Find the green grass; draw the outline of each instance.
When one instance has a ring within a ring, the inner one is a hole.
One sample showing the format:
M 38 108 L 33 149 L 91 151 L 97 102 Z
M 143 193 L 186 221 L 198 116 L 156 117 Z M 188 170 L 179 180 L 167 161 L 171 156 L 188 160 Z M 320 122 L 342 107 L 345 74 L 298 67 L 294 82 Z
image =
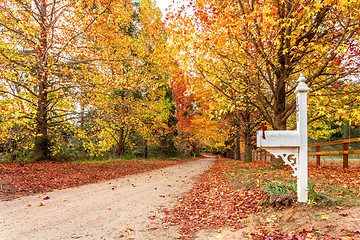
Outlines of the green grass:
M 271 169 L 269 165 L 264 162 L 264 164 L 249 164 L 241 163 L 236 167 L 230 170 L 225 176 L 234 188 L 247 190 L 250 189 L 262 189 L 264 192 L 276 194 L 283 194 L 296 192 L 296 178 L 292 177 L 290 169 L 279 169 L 275 170 Z M 321 176 L 317 177 L 310 174 L 309 177 L 309 204 L 312 206 L 325 206 L 329 204 L 334 204 L 344 206 L 360 206 L 360 188 L 347 183 L 347 178 L 341 177 L 334 179 Z M 327 174 L 333 174 L 337 176 L 337 173 L 325 172 Z
M 271 194 L 281 194 L 296 193 L 297 189 L 296 184 L 294 181 L 288 182 L 290 183 L 284 182 L 279 183 L 277 182 L 267 182 L 260 188 L 266 193 L 270 195 Z
M 324 155 L 320 157 L 320 164 L 330 163 L 335 164 L 342 164 L 343 160 L 343 156 L 341 155 Z M 348 159 L 349 163 L 349 166 L 351 166 L 351 164 L 360 164 L 360 157 L 357 153 L 356 155 L 349 155 Z M 314 156 L 309 156 L 309 162 L 315 164 L 316 162 L 316 157 Z
M 321 189 L 325 192 L 327 196 L 331 197 L 335 204 L 343 206 L 360 206 L 360 199 L 358 195 L 356 194 L 360 194 L 360 192 L 357 188 L 349 186 L 345 188 L 344 186 L 333 185 L 333 184 L 322 183 L 321 185 Z
M 235 168 L 230 170 L 230 172 L 226 174 L 226 176 L 235 188 L 244 189 L 249 189 L 254 187 L 259 188 L 263 187 L 265 183 L 269 181 L 276 182 L 293 182 L 296 180 L 289 173 L 284 179 L 284 175 L 275 174 L 279 171 L 284 171 L 282 170 L 273 170 L 270 165 L 268 166 L 264 166 L 260 168 L 249 165 L 242 163 Z
M 162 154 L 151 152 L 147 159 L 142 156 L 136 156 L 131 153 L 125 153 L 122 157 L 115 156 L 111 154 L 107 154 L 100 156 L 95 156 L 93 157 L 86 154 L 74 154 L 71 156 L 63 155 L 65 156 L 61 156 L 57 155 L 50 160 L 57 162 L 61 162 L 82 163 L 86 164 L 89 163 L 112 162 L 121 161 L 136 160 L 149 160 L 156 159 L 154 160 L 174 161 L 178 161 L 182 159 L 188 159 L 194 157 L 189 155 L 179 153 L 174 156 L 167 156 Z M 35 161 L 31 157 L 27 156 L 22 156 L 15 160 L 9 155 L 4 154 L 0 154 L 0 163 L 13 162 L 19 161 L 23 162 L 32 163 Z

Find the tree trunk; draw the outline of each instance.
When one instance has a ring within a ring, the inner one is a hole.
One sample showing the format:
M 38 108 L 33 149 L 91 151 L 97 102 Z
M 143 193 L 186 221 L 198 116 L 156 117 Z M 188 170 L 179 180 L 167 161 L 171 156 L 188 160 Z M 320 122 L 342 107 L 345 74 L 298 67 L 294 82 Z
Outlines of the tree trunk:
M 115 155 L 119 157 L 121 157 L 123 155 L 125 148 L 124 149 L 125 141 L 125 131 L 123 127 L 119 127 L 121 128 L 118 131 L 119 141 L 118 139 L 117 144 L 115 148 Z
M 245 157 L 244 161 L 247 162 L 251 162 L 252 160 L 252 150 L 251 135 L 248 133 L 244 133 L 245 143 Z
M 36 133 L 35 144 L 33 150 L 33 157 L 34 157 L 36 161 L 46 160 L 49 159 L 49 143 L 48 134 L 47 111 L 47 96 L 46 92 L 45 79 L 42 79 L 40 83 L 38 99 L 38 108 L 36 118 Z
M 277 96 L 274 105 L 274 120 L 273 129 L 276 130 L 286 130 L 286 119 L 283 119 L 284 114 L 285 116 L 286 106 L 285 104 L 286 100 L 285 85 L 285 81 L 284 76 L 278 76 L 278 88 L 276 94 Z M 273 157 L 272 159 L 271 157 L 271 166 L 274 168 L 281 168 L 285 165 L 281 157 L 277 158 Z
M 85 112 L 85 107 L 82 101 L 80 101 L 80 128 L 82 129 L 84 128 Z
M 238 132 L 236 133 L 235 142 L 235 149 L 234 156 L 236 160 L 241 160 L 240 143 L 240 133 Z
M 148 157 L 148 141 L 146 140 L 144 140 L 144 158 L 147 159 Z
M 286 103 L 285 105 L 286 99 L 285 84 L 283 79 L 278 80 L 280 81 L 279 86 L 276 93 L 274 94 L 276 95 L 274 105 L 274 119 L 273 126 L 272 126 L 274 130 L 286 130 L 286 120 L 288 119 L 284 119 L 283 116 L 285 115 L 286 109 Z
M 47 120 L 48 110 L 48 99 L 47 95 L 48 87 L 48 61 L 47 56 L 48 52 L 47 31 L 47 19 L 46 2 L 45 0 L 41 0 L 40 7 L 40 28 L 41 26 L 39 53 L 38 66 L 39 68 L 37 73 L 36 73 L 39 84 L 38 85 L 38 94 L 37 98 L 38 102 L 36 117 L 36 133 L 35 144 L 33 150 L 33 156 L 35 159 L 37 161 L 49 159 L 50 156 L 49 151 L 48 124 L 48 118 Z

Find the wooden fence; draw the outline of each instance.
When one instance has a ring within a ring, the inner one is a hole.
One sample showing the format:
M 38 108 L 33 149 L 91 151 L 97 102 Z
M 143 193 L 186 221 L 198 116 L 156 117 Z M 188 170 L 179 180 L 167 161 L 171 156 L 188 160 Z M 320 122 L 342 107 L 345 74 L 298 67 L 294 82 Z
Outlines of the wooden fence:
M 316 147 L 316 151 L 314 152 L 309 152 L 308 155 L 312 156 L 316 156 L 316 165 L 320 165 L 320 156 L 323 155 L 343 155 L 343 168 L 348 168 L 348 155 L 351 154 L 360 154 L 360 150 L 350 150 L 349 147 L 349 143 L 360 142 L 360 138 L 353 138 L 351 139 L 346 139 L 334 141 L 319 143 L 309 144 L 308 147 Z M 321 146 L 335 145 L 338 144 L 342 144 L 342 150 L 334 151 L 321 151 Z
M 325 155 L 343 155 L 343 168 L 347 168 L 349 167 L 349 163 L 348 158 L 349 154 L 360 154 L 360 150 L 355 150 L 349 149 L 349 143 L 360 142 L 360 138 L 352 138 L 350 139 L 345 139 L 334 141 L 325 142 L 319 143 L 309 144 L 308 147 L 316 147 L 316 148 L 315 152 L 308 152 L 309 157 L 310 156 L 316 156 L 316 165 L 320 165 L 320 156 Z M 271 160 L 272 154 L 267 153 L 265 150 L 261 149 L 256 149 L 258 150 L 253 151 L 253 159 L 256 160 Z M 337 145 L 338 144 L 342 144 L 342 150 L 330 151 L 321 151 L 321 146 Z

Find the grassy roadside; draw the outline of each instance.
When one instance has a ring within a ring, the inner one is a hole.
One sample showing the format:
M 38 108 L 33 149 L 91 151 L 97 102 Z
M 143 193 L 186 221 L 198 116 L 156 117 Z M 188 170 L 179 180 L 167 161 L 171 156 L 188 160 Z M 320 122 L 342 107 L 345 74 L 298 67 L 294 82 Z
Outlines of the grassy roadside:
M 360 239 L 359 225 L 360 221 L 360 168 L 342 169 L 340 165 L 329 164 L 321 166 L 309 165 L 309 202 L 306 204 L 300 204 L 294 203 L 290 206 L 282 206 L 270 207 L 268 202 L 266 202 L 262 212 L 250 216 L 245 220 L 250 228 L 243 231 L 243 236 L 252 239 L 302 239 L 306 236 L 310 239 Z M 296 179 L 292 175 L 292 169 L 287 167 L 283 169 L 272 170 L 269 162 L 261 161 L 255 161 L 250 163 L 239 162 L 236 167 L 230 168 L 224 175 L 228 182 L 233 188 L 238 190 L 261 189 L 269 196 L 273 194 L 284 195 L 296 192 Z
M 352 206 L 360 206 L 360 169 L 358 168 L 343 169 L 338 165 L 329 164 L 329 165 L 318 166 L 310 165 L 309 168 L 309 204 L 312 206 L 324 206 L 331 203 L 345 207 Z M 250 163 L 240 163 L 234 168 L 230 169 L 225 175 L 228 180 L 235 189 L 251 189 L 255 188 L 265 190 L 269 188 L 269 184 L 274 185 L 279 187 L 273 188 L 275 193 L 279 188 L 284 187 L 288 189 L 293 189 L 296 184 L 296 178 L 293 177 L 291 169 L 287 167 L 280 169 L 272 170 L 269 162 L 261 161 L 255 161 Z

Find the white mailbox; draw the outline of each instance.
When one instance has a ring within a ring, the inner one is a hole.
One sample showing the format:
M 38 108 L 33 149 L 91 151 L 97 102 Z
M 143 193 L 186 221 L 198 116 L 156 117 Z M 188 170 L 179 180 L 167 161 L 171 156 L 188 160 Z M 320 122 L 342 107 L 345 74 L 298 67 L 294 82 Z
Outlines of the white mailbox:
M 286 147 L 284 146 L 291 147 L 300 147 L 300 133 L 297 131 L 292 131 L 281 130 L 277 131 L 263 131 L 265 132 L 259 131 L 257 133 L 257 144 L 259 148 L 261 146 L 266 147 Z
M 305 82 L 306 78 L 301 74 L 298 80 L 299 83 L 295 91 L 296 97 L 297 125 L 297 131 L 257 131 L 257 146 L 262 148 L 274 155 L 276 157 L 281 157 L 284 162 L 292 168 L 294 172 L 293 176 L 297 176 L 297 190 L 298 202 L 308 202 L 308 170 L 307 135 L 307 93 L 310 89 Z
M 291 131 L 282 130 L 278 131 L 257 131 L 257 147 L 260 147 L 264 149 L 275 156 L 276 158 L 281 157 L 285 164 L 290 166 L 294 171 L 293 176 L 297 176 L 297 168 L 296 161 L 299 157 L 300 137 L 300 133 L 297 131 Z

